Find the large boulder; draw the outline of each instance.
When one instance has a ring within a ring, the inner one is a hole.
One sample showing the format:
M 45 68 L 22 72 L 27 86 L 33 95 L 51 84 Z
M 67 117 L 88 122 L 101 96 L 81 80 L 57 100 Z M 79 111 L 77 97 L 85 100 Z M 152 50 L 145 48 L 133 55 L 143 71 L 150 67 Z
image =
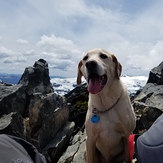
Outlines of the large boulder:
M 153 68 L 150 72 L 148 81 L 146 82 L 149 83 L 154 83 L 158 85 L 163 85 L 163 62 L 161 62 L 158 66 Z
M 4 133 L 6 134 L 13 135 L 18 137 L 25 138 L 24 130 L 23 119 L 21 115 L 16 112 L 12 112 L 8 114 L 4 114 L 0 119 L 0 134 L 4 134 Z
M 67 148 L 70 138 L 72 135 L 74 128 L 74 124 L 73 122 L 69 122 L 65 124 L 62 128 L 55 136 L 55 138 L 43 149 L 43 153 L 47 158 L 51 158 L 50 159 L 49 161 L 53 162 L 57 162 L 64 150 Z
M 50 81 L 48 65 L 46 61 L 42 59 L 37 60 L 33 66 L 34 67 L 27 67 L 24 72 L 21 78 L 18 83 L 24 85 L 26 87 L 26 91 L 28 94 L 29 95 L 40 92 L 40 93 L 45 94 L 54 92 L 53 86 L 52 85 Z
M 163 110 L 163 62 L 158 65 L 158 66 L 154 68 L 150 71 L 149 78 L 147 83 L 142 90 L 134 99 L 132 103 L 136 114 L 137 120 L 137 126 L 135 132 L 137 133 L 141 133 L 147 130 L 160 115 L 162 114 Z
M 0 83 L 0 117 L 4 115 L 4 114 L 8 114 L 12 112 L 16 112 L 22 116 L 24 116 L 24 113 L 26 105 L 27 99 L 24 87 L 20 84 L 18 85 L 14 85 L 1 82 Z
M 34 63 L 34 67 L 27 67 L 24 72 L 18 84 L 13 85 L 0 82 L 0 134 L 7 134 L 17 136 L 25 139 L 33 144 L 37 147 L 39 151 L 45 153 L 46 157 L 49 162 L 56 162 L 61 155 L 63 151 L 66 147 L 71 136 L 72 136 L 74 129 L 74 123 L 68 121 L 69 117 L 69 109 L 65 97 L 60 96 L 55 94 L 51 83 L 50 82 L 49 72 L 48 65 L 46 61 L 41 59 Z
M 45 94 L 36 93 L 31 96 L 31 98 L 29 108 L 29 115 L 27 131 L 28 135 L 28 140 L 34 144 L 37 148 L 38 149 L 44 153 L 49 160 L 49 162 L 56 162 L 61 155 L 73 133 L 74 127 L 74 123 L 72 122 L 68 122 L 69 115 L 69 111 L 65 98 L 54 93 Z
M 34 93 L 32 97 L 31 98 L 29 108 L 29 123 L 30 133 L 31 138 L 38 140 L 38 143 L 37 148 L 38 146 L 41 150 L 42 149 L 53 140 L 53 139 L 59 130 L 67 123 L 69 115 L 69 110 L 67 106 L 67 104 L 62 96 L 57 95 L 54 93 L 44 95 L 39 93 L 35 94 Z
M 62 157 L 60 157 L 59 161 L 58 159 L 58 163 L 73 163 L 71 162 L 76 163 L 86 163 L 86 133 L 84 132 L 79 131 L 74 137 L 68 148 L 66 150 Z

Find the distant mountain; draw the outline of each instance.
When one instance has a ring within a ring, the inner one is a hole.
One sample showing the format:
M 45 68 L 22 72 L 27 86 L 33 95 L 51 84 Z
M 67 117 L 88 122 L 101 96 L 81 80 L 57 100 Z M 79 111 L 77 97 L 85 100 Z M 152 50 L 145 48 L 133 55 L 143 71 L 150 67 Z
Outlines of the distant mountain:
M 53 85 L 55 92 L 60 95 L 63 95 L 67 93 L 73 89 L 77 86 L 76 82 L 76 78 L 67 78 L 59 76 L 50 76 L 52 85 Z M 127 76 L 122 76 L 121 78 L 124 83 L 127 87 L 129 94 L 131 93 L 135 93 L 136 91 L 140 89 L 146 84 L 147 78 L 146 76 L 129 76 L 125 75 Z M 0 80 L 1 80 L 6 83 L 15 84 L 17 84 L 20 79 L 22 75 L 20 74 L 8 74 L 0 73 Z
M 0 73 L 0 81 L 2 81 L 6 83 L 15 84 L 17 84 L 20 79 L 22 75 L 23 74 L 14 74 Z M 64 79 L 64 77 L 58 76 L 50 76 L 51 80 L 53 78 L 59 78 Z
M 0 73 L 0 80 L 6 83 L 15 84 L 17 84 L 21 77 L 21 75 L 19 74 L 12 74 Z

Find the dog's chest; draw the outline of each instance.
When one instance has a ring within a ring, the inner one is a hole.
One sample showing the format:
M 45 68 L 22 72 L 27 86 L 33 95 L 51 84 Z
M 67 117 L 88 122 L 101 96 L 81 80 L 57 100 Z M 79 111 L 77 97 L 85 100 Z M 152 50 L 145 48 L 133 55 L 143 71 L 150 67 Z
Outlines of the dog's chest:
M 112 111 L 111 111 L 107 113 L 100 113 L 96 115 L 95 116 L 92 112 L 88 112 L 87 115 L 86 121 L 85 123 L 87 132 L 88 130 L 87 134 L 91 134 L 96 135 L 98 136 L 101 132 L 105 131 L 109 133 L 114 131 L 117 125 L 120 123 L 116 114 Z M 96 116 L 98 117 L 98 121 L 94 122 L 92 122 L 92 117 L 93 117 Z
M 111 153 L 110 149 L 118 148 L 120 151 L 122 147 L 121 144 L 121 137 L 122 137 L 121 133 L 117 127 L 117 126 L 123 129 L 122 124 L 118 119 L 114 113 L 109 113 L 109 117 L 107 114 L 107 116 L 102 114 L 101 116 L 100 114 L 100 119 L 98 123 L 92 123 L 91 120 L 91 116 L 87 119 L 86 124 L 86 128 L 87 136 L 91 138 L 92 141 L 96 142 L 96 145 L 99 151 L 108 151 L 108 149 Z

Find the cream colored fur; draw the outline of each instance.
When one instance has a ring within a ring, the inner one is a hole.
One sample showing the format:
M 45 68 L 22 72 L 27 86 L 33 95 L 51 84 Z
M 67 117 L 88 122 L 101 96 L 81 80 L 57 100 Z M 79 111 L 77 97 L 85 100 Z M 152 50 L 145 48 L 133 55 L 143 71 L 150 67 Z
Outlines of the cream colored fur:
M 124 162 L 129 163 L 128 138 L 128 137 L 135 127 L 135 117 L 126 88 L 122 83 L 120 78 L 122 67 L 115 56 L 102 49 L 94 49 L 94 50 L 87 52 L 79 63 L 78 66 L 78 70 L 77 83 L 80 84 L 81 82 L 81 78 L 83 75 L 88 83 L 88 71 L 86 65 L 87 62 L 92 61 L 96 61 L 98 64 L 98 69 L 97 73 L 100 75 L 107 74 L 107 82 L 101 91 L 96 94 L 89 93 L 88 109 L 85 122 L 86 131 L 87 135 L 86 146 L 86 157 L 87 163 L 115 163 Z M 99 113 L 100 121 L 96 123 L 91 123 L 92 112 L 93 108 L 97 108 L 99 111 L 103 111 L 107 109 L 115 104 L 118 98 L 121 98 L 116 105 L 110 110 L 104 113 Z M 101 58 L 99 54 L 103 54 L 107 56 L 107 58 Z

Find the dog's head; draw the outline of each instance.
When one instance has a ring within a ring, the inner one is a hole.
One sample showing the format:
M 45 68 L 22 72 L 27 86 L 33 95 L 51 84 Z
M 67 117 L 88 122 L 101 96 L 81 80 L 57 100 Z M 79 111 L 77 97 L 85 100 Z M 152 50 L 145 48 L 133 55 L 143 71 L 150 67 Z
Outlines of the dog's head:
M 120 64 L 115 56 L 111 54 L 104 50 L 100 49 L 96 49 L 86 53 L 81 61 L 79 62 L 78 67 L 77 84 L 81 84 L 81 79 L 83 75 L 86 80 L 88 85 L 88 90 L 91 94 L 95 94 L 101 91 L 102 91 L 106 84 L 112 81 L 113 79 L 118 80 L 121 74 L 122 68 L 121 64 Z

